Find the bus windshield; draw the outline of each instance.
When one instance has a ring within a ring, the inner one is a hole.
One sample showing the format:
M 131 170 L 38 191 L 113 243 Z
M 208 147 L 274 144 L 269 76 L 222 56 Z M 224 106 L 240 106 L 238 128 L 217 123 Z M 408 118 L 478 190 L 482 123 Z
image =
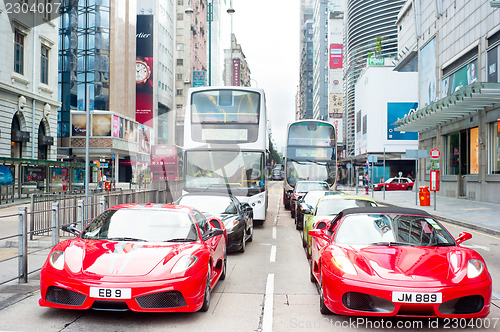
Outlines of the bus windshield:
M 192 123 L 227 123 L 250 124 L 259 124 L 259 116 L 260 94 L 249 91 L 225 90 L 208 90 L 199 92 L 193 93 L 191 106 L 192 110 Z
M 302 161 L 288 159 L 286 166 L 286 180 L 290 186 L 295 187 L 295 184 L 299 181 L 307 180 L 322 181 L 326 182 L 330 185 L 332 185 L 336 175 L 336 164 L 334 161 L 326 162 Z
M 188 191 L 194 189 L 208 191 L 212 190 L 219 191 L 225 188 L 229 188 L 240 194 L 244 190 L 246 195 L 252 195 L 265 191 L 264 152 L 221 151 L 194 151 L 187 151 L 185 157 L 185 186 Z

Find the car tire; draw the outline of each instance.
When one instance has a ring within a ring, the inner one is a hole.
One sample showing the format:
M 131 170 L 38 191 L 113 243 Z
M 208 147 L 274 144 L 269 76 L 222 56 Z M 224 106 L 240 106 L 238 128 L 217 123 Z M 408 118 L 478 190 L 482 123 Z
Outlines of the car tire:
M 291 217 L 294 218 L 295 218 L 295 211 L 293 210 L 291 210 Z
M 324 300 L 324 296 L 323 287 L 321 284 L 320 291 L 320 313 L 324 315 L 331 315 L 332 313 L 326 306 Z
M 220 280 L 225 280 L 227 272 L 227 255 L 228 254 L 224 253 L 223 262 L 222 271 L 220 276 Z
M 316 279 L 313 272 L 313 267 L 314 263 L 311 259 L 310 266 L 310 281 L 314 283 L 316 283 Z
M 305 239 L 304 238 L 304 232 L 301 232 L 301 236 L 302 244 L 303 248 L 306 248 L 307 247 L 307 243 Z
M 250 229 L 250 235 L 247 240 L 248 242 L 252 242 L 253 240 L 253 222 L 252 225 Z
M 210 295 L 211 291 L 210 281 L 211 271 L 210 267 L 209 267 L 207 279 L 207 283 L 206 284 L 204 298 L 202 306 L 199 311 L 204 312 L 208 311 L 210 305 L 211 293 Z
M 406 188 L 408 189 L 406 190 L 412 190 L 412 187 L 410 186 Z
M 244 229 L 242 237 L 241 249 L 239 251 L 240 253 L 244 253 L 246 249 L 246 243 L 245 239 L 246 235 L 246 231 Z

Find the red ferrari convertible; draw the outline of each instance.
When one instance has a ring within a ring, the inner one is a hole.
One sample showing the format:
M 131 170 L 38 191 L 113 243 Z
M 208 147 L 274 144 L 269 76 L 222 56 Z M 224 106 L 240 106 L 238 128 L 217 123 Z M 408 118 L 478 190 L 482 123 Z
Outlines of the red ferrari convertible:
M 481 318 L 489 315 L 492 290 L 492 280 L 482 257 L 474 250 L 460 246 L 460 243 L 471 238 L 469 233 L 461 233 L 457 239 L 453 239 L 444 226 L 427 213 L 419 209 L 368 207 L 343 210 L 332 222 L 321 221 L 309 233 L 312 237 L 311 281 L 318 282 L 320 293 L 320 311 L 324 314 L 332 312 L 337 314 L 363 316 L 403 316 L 455 318 Z
M 216 218 L 208 220 L 197 210 L 182 206 L 155 204 L 142 205 L 136 204 L 127 204 L 109 208 L 90 222 L 86 228 L 75 238 L 61 242 L 52 249 L 42 269 L 40 283 L 41 293 L 40 306 L 69 309 L 93 309 L 127 310 L 146 312 L 184 312 L 205 311 L 209 309 L 211 291 L 219 279 L 224 279 L 226 272 L 226 250 L 227 236 L 223 224 Z M 73 225 L 65 229 L 77 233 Z

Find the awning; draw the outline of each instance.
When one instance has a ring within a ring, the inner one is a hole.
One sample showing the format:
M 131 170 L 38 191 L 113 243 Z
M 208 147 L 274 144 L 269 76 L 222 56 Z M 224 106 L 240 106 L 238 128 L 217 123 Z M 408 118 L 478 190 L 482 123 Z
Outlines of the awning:
M 466 117 L 489 108 L 500 107 L 500 83 L 483 83 L 475 82 L 464 87 L 450 95 L 435 102 L 408 115 L 394 123 L 396 131 L 422 132 L 446 123 L 450 121 Z

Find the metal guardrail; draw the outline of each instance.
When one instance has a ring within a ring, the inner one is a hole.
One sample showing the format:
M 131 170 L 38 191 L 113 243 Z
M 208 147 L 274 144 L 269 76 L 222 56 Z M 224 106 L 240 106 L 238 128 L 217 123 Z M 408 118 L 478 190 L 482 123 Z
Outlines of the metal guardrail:
M 173 183 L 163 189 L 129 190 L 97 193 L 89 196 L 86 204 L 84 195 L 66 194 L 32 194 L 29 213 L 27 206 L 19 207 L 18 213 L 9 215 L 0 216 L 0 223 L 10 221 L 6 219 L 17 217 L 18 233 L 5 236 L 0 238 L 0 242 L 8 240 L 13 241 L 17 240 L 17 254 L 12 254 L 8 257 L 0 260 L 0 271 L 4 270 L 2 264 L 18 259 L 18 274 L 14 276 L 8 276 L 6 280 L 0 280 L 0 285 L 16 280 L 20 283 L 28 283 L 28 275 L 41 270 L 41 266 L 28 272 L 28 255 L 50 249 L 60 241 L 62 234 L 61 225 L 76 222 L 80 229 L 96 216 L 109 207 L 120 204 L 135 203 L 171 203 L 180 196 L 181 183 Z M 44 239 L 41 243 L 46 243 L 46 247 L 41 247 L 28 251 L 28 241 Z

